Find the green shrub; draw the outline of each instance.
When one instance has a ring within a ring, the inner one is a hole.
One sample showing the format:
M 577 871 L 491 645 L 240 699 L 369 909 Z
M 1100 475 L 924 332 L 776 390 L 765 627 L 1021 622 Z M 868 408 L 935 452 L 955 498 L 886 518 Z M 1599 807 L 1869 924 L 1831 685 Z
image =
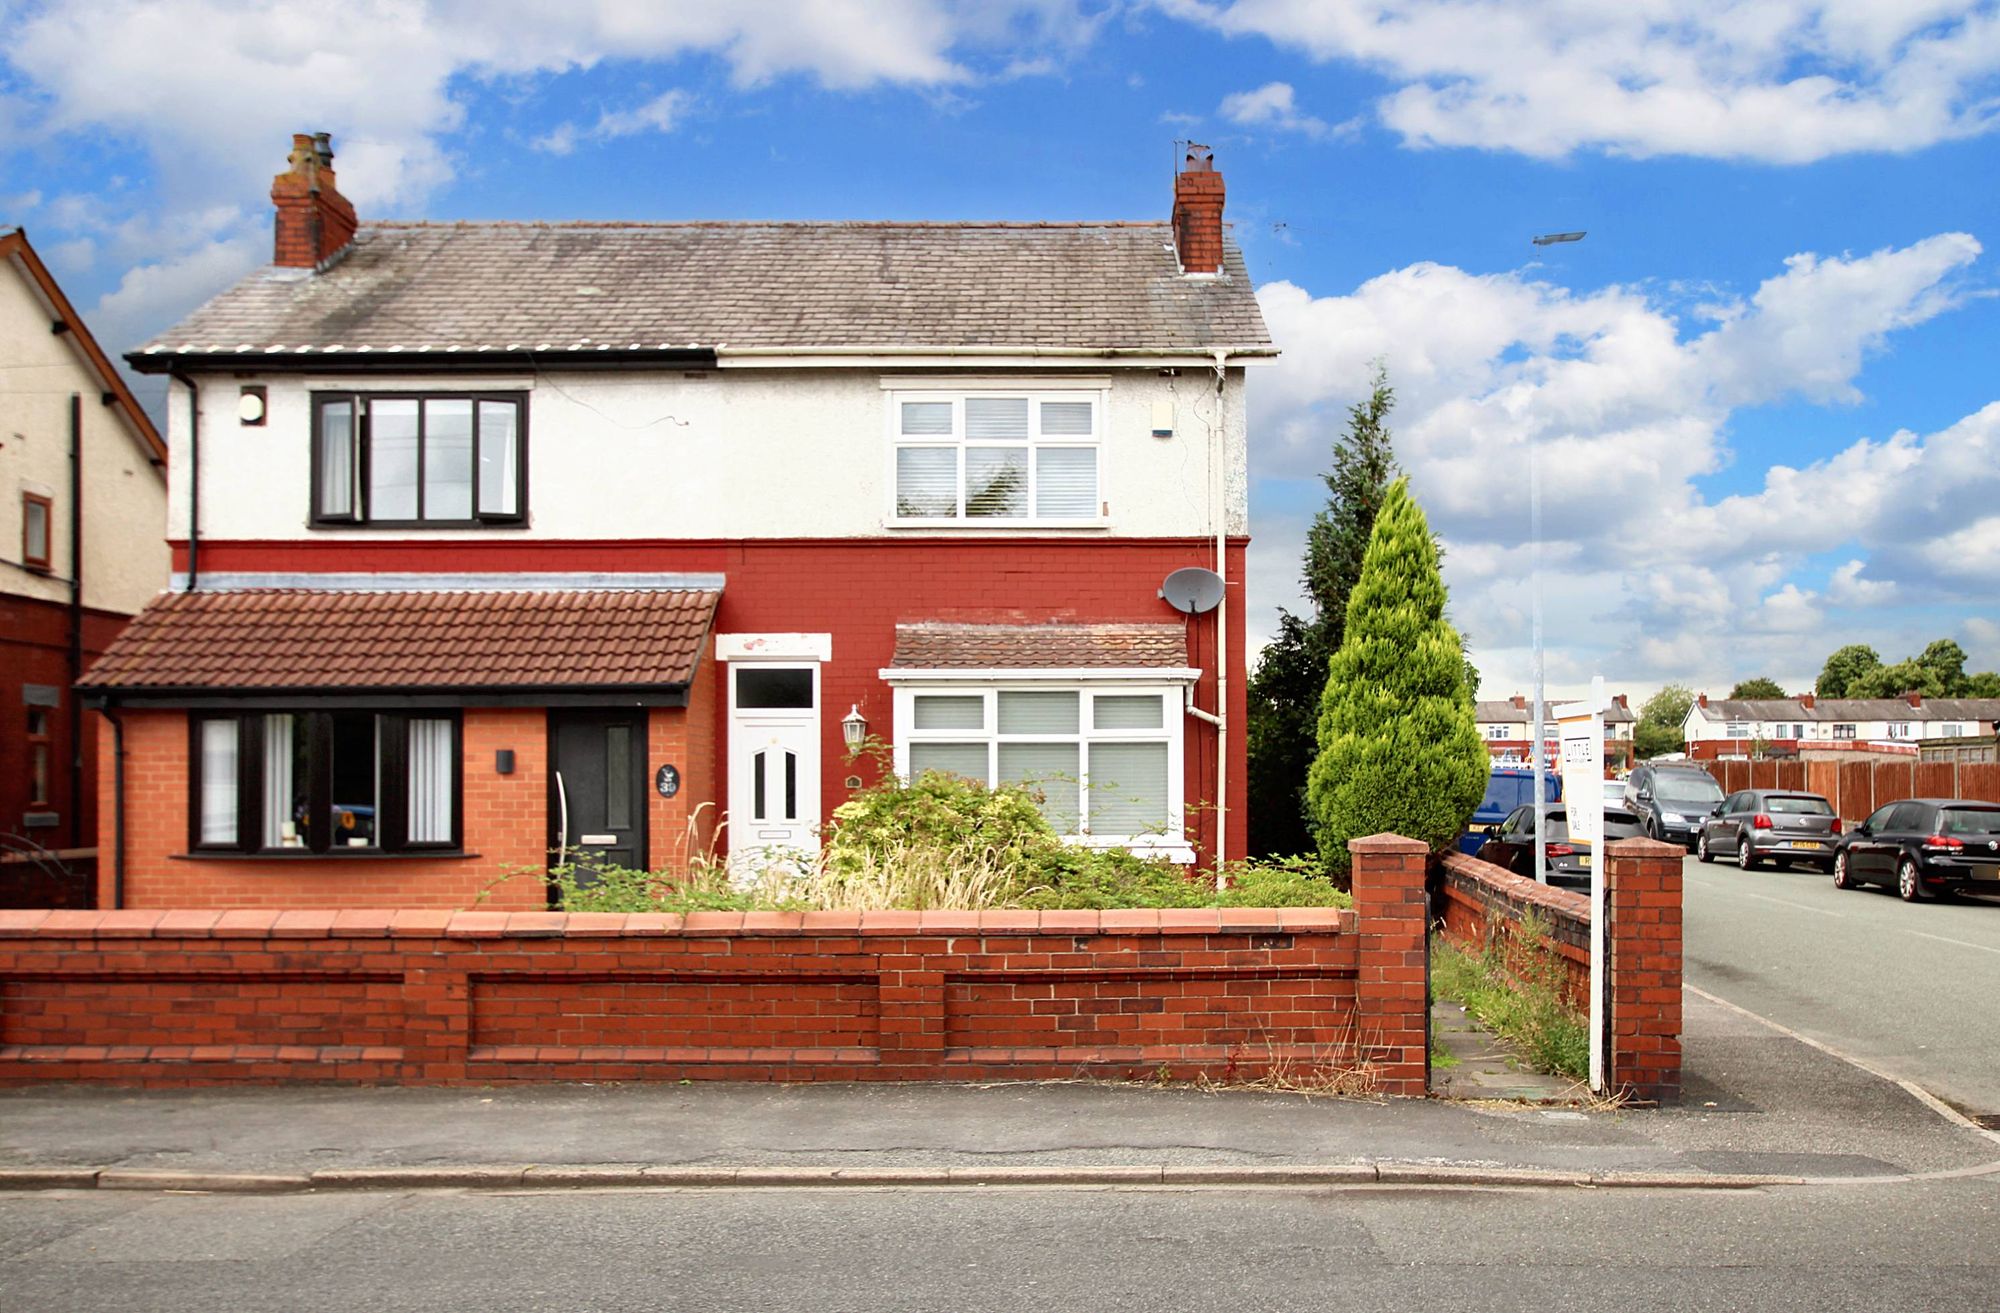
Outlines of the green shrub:
M 1235 864 L 1225 869 L 1223 890 L 1210 875 L 1116 849 L 1092 849 L 1064 842 L 1040 815 L 1034 795 L 1012 785 L 992 789 L 949 775 L 927 772 L 906 784 L 891 777 L 836 808 L 833 827 L 817 859 L 798 863 L 774 862 L 752 871 L 731 872 L 725 859 L 696 857 L 684 875 L 617 869 L 558 868 L 553 874 L 564 908 L 574 911 L 660 911 L 838 909 L 1084 909 L 1240 906 L 1350 906 L 1351 900 L 1328 881 L 1312 859 L 1296 858 Z
M 1318 725 L 1319 754 L 1309 772 L 1308 795 L 1322 858 L 1336 876 L 1349 870 L 1348 840 L 1384 831 L 1419 840 L 1440 852 L 1455 840 L 1484 793 L 1490 767 L 1465 673 L 1462 643 L 1445 616 L 1446 593 L 1434 540 L 1404 478 L 1396 480 L 1378 512 L 1358 582 L 1350 598 L 1342 645 L 1330 660 Z

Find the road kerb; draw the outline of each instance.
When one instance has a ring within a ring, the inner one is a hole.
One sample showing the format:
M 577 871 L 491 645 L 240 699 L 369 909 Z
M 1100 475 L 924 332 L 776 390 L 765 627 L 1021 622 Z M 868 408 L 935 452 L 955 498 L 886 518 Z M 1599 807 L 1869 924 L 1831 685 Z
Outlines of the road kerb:
M 424 1165 L 325 1169 L 313 1172 L 310 1179 L 313 1188 L 350 1189 L 443 1188 L 467 1187 L 474 1188 L 512 1187 L 521 1185 L 528 1170 L 527 1166 Z
M 96 1173 L 96 1188 L 104 1189 L 246 1193 L 276 1193 L 301 1191 L 311 1188 L 311 1179 L 306 1173 L 238 1173 L 167 1170 L 106 1168 Z
M 102 1169 L 95 1167 L 28 1167 L 24 1168 L 0 1168 L 0 1192 L 66 1189 L 94 1189 Z

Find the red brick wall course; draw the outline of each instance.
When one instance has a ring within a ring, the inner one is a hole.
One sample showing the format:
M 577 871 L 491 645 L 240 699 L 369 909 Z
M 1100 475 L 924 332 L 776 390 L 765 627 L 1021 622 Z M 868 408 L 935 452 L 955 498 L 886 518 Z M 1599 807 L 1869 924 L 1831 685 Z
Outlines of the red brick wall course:
M 566 1079 L 958 1079 L 1176 1075 L 1233 1078 L 1409 1060 L 1384 1048 L 1422 1013 L 1422 984 L 1361 960 L 1362 946 L 1421 937 L 1422 926 L 1377 928 L 1333 908 L 1251 912 L 1225 930 L 1214 913 L 1151 912 L 1139 917 L 1091 913 L 958 913 L 926 926 L 927 915 L 827 912 L 813 928 L 789 914 L 604 915 L 421 911 L 0 913 L 0 1084 L 69 1079 L 169 1085 L 290 1080 L 440 1083 Z M 1392 1068 L 1385 1092 L 1423 1093 Z

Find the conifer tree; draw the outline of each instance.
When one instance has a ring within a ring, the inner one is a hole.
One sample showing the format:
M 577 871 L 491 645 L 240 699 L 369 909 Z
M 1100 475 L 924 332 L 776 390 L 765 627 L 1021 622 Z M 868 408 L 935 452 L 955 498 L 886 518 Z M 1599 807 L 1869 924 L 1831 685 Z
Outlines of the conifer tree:
M 1404 478 L 1392 483 L 1377 516 L 1344 620 L 1343 641 L 1331 660 L 1320 704 L 1317 756 L 1309 770 L 1308 797 L 1322 858 L 1336 873 L 1348 870 L 1347 840 L 1377 832 L 1392 832 L 1423 841 L 1436 851 L 1452 844 L 1483 795 L 1490 767 L 1486 747 L 1479 733 L 1459 636 L 1445 617 L 1446 596 L 1436 544 Z

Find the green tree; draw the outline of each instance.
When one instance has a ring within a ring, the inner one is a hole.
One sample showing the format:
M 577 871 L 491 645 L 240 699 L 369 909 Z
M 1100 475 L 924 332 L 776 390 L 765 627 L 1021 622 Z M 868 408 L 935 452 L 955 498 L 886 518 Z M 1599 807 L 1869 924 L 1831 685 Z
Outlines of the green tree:
M 1856 681 L 1881 666 L 1880 656 L 1872 647 L 1860 644 L 1852 644 L 1840 648 L 1828 657 L 1815 685 L 1815 692 L 1819 698 L 1832 699 L 1862 696 L 1853 691 Z
M 1891 666 L 1878 666 L 1858 677 L 1850 686 L 1848 696 L 1862 698 L 1894 698 L 1913 692 L 1928 697 L 1946 696 L 1945 687 L 1935 671 L 1912 657 Z
M 1358 580 L 1349 601 L 1341 645 L 1332 658 L 1320 705 L 1317 755 L 1308 774 L 1308 797 L 1322 856 L 1331 871 L 1348 870 L 1347 840 L 1385 830 L 1421 840 L 1435 851 L 1452 844 L 1483 795 L 1490 766 L 1466 678 L 1462 643 L 1445 615 L 1447 598 L 1437 546 L 1404 478 L 1391 484 L 1374 524 Z
M 1641 760 L 1682 750 L 1684 746 L 1684 726 L 1687 715 L 1695 700 L 1693 692 L 1683 685 L 1669 684 L 1664 686 L 1643 704 L 1634 732 L 1634 751 Z
M 1959 644 L 1948 638 L 1933 641 L 1914 661 L 1933 675 L 1942 691 L 1938 696 L 1961 697 L 1968 678 L 1964 668 L 1968 656 Z
M 1728 696 L 1732 699 L 1750 700 L 1771 699 L 1783 699 L 1787 697 L 1785 690 L 1775 681 L 1767 677 L 1756 677 L 1737 683 Z
M 1314 846 L 1305 808 L 1305 782 L 1316 752 L 1316 725 L 1330 657 L 1341 645 L 1350 595 L 1358 581 L 1376 517 L 1397 470 L 1386 420 L 1395 402 L 1384 368 L 1377 364 L 1368 397 L 1350 408 L 1347 431 L 1334 443 L 1331 469 L 1322 476 L 1329 496 L 1309 527 L 1301 575 L 1312 610 L 1307 616 L 1281 611 L 1277 633 L 1263 652 L 1247 684 L 1248 726 L 1249 849 L 1259 855 L 1303 853 Z M 1476 683 L 1477 675 L 1467 662 L 1467 677 Z
M 1961 696 L 1972 698 L 2000 698 L 2000 672 L 1988 671 L 1973 674 L 1967 677 Z

